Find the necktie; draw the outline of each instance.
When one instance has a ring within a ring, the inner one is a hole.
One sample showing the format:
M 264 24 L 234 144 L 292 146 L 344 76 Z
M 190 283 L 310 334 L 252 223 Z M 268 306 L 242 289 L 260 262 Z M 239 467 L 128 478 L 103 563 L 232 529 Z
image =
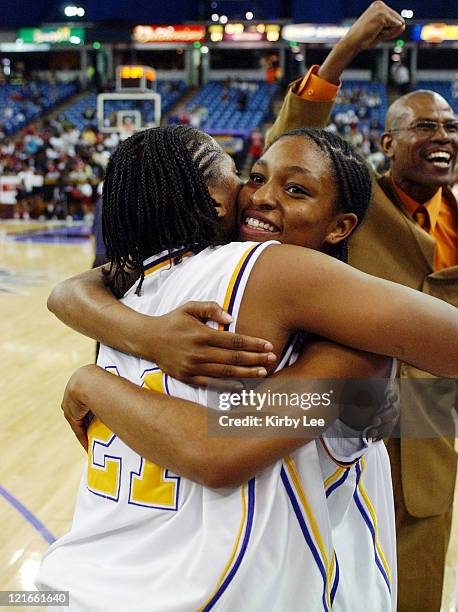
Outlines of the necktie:
M 419 207 L 418 207 L 413 216 L 416 221 L 421 227 L 427 231 L 430 227 L 429 217 L 427 209 L 423 206 Z

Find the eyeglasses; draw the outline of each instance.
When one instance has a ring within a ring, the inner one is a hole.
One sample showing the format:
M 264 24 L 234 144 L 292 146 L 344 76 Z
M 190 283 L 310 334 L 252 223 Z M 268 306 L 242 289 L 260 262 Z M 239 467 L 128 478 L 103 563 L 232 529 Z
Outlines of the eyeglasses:
M 390 133 L 398 132 L 407 130 L 416 132 L 423 135 L 434 135 L 440 127 L 443 127 L 447 134 L 452 136 L 458 135 L 458 121 L 449 121 L 444 123 L 440 122 L 426 120 L 424 121 L 420 121 L 413 125 L 403 128 L 398 128 L 389 130 Z

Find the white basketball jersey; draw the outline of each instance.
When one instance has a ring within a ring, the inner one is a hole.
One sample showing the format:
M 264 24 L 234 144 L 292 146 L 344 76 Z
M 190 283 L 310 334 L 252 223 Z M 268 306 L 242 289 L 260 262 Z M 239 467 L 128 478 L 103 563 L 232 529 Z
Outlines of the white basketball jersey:
M 352 454 L 348 447 L 345 454 L 336 452 L 335 447 L 342 446 L 342 440 L 329 438 L 325 435 L 321 441 L 319 453 L 328 510 L 337 576 L 331 588 L 332 610 L 342 612 L 386 612 L 396 612 L 397 598 L 396 543 L 394 506 L 389 458 L 384 442 L 369 443 L 364 450 L 360 448 Z M 332 428 L 326 433 L 333 436 Z M 346 439 L 347 447 L 351 441 Z
M 81 483 L 71 531 L 51 546 L 44 559 L 37 582 L 41 589 L 70 590 L 70 611 L 105 612 L 185 612 L 193 610 L 256 611 L 331 610 L 333 600 L 338 600 L 340 576 L 351 574 L 341 570 L 347 559 L 343 551 L 335 554 L 333 542 L 333 514 L 323 481 L 328 478 L 329 466 L 323 458 L 325 442 L 310 443 L 263 471 L 241 487 L 213 490 L 178 476 L 144 459 L 128 447 L 99 420 L 95 418 L 88 430 L 89 441 L 88 464 Z M 143 314 L 162 315 L 190 300 L 213 300 L 223 305 L 233 318 L 229 331 L 235 330 L 239 308 L 248 277 L 258 257 L 271 243 L 234 243 L 214 249 L 207 249 L 172 266 L 169 256 L 155 257 L 146 262 L 146 276 L 140 297 L 133 287 L 121 301 Z M 98 361 L 100 366 L 137 384 L 200 403 L 205 403 L 206 391 L 183 384 L 163 374 L 155 364 L 102 346 Z M 349 514 L 349 524 L 360 524 L 359 518 Z M 355 552 L 347 555 L 350 563 L 359 555 Z M 367 559 L 368 549 L 365 541 L 361 551 Z M 359 543 L 353 538 L 348 545 L 358 547 Z M 336 490 L 331 502 L 339 498 Z M 347 545 L 339 543 L 344 552 Z

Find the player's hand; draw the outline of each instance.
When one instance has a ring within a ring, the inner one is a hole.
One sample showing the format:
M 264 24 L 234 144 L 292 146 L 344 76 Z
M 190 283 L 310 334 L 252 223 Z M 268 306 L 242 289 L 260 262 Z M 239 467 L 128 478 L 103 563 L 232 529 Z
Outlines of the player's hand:
M 74 373 L 67 384 L 62 401 L 61 406 L 65 418 L 75 434 L 78 440 L 87 453 L 88 447 L 88 442 L 87 431 L 85 422 L 87 416 L 91 414 L 89 409 L 81 398 L 81 382 L 82 368 Z
M 390 436 L 394 429 L 400 417 L 400 401 L 399 396 L 396 390 L 390 387 L 385 394 L 385 401 L 379 412 L 374 416 L 367 431 L 367 436 L 377 441 Z
M 185 383 L 206 387 L 212 379 L 231 378 L 259 378 L 267 375 L 267 371 L 276 361 L 276 356 L 272 353 L 273 347 L 269 341 L 224 331 L 218 331 L 209 327 L 205 323 L 210 320 L 222 325 L 230 323 L 231 317 L 215 302 L 189 302 L 155 321 L 155 325 L 160 324 L 162 328 L 163 345 L 154 347 L 155 361 L 165 373 Z M 147 329 L 145 331 L 145 343 L 148 337 Z
M 401 34 L 405 29 L 405 22 L 401 15 L 380 0 L 376 0 L 368 8 L 355 22 L 345 37 L 346 41 L 351 43 L 358 51 L 366 49 L 370 49 L 382 42 L 390 40 Z

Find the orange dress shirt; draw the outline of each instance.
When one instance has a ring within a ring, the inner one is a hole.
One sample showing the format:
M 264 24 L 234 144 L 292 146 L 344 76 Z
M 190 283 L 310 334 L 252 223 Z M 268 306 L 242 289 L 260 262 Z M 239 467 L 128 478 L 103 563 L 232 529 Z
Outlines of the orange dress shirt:
M 416 202 L 405 193 L 393 182 L 396 191 L 408 212 L 436 242 L 434 268 L 438 270 L 458 264 L 458 209 L 449 203 L 442 195 L 441 187 L 430 200 L 422 205 Z M 331 101 L 337 96 L 340 86 L 328 82 L 315 75 L 320 66 L 313 65 L 297 87 L 294 93 L 299 96 L 307 99 L 319 101 Z
M 440 270 L 454 265 L 458 265 L 458 209 L 449 203 L 442 195 L 442 188 L 438 189 L 431 199 L 423 204 L 420 204 L 411 198 L 396 185 L 393 180 L 395 190 L 408 212 L 436 242 L 434 266 L 435 270 Z

